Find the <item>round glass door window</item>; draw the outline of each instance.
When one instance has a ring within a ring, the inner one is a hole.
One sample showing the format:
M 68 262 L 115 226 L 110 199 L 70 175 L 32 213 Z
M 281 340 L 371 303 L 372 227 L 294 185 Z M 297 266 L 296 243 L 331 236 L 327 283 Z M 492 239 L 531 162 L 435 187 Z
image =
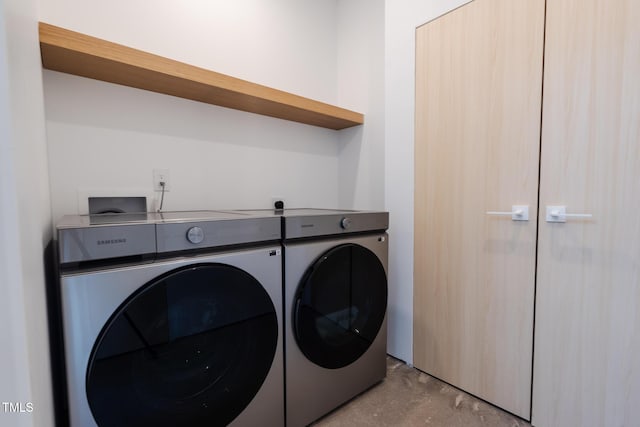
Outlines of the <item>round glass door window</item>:
M 325 368 L 335 369 L 349 365 L 366 352 L 376 337 L 384 320 L 387 303 L 387 278 L 383 265 L 375 254 L 362 246 L 354 244 L 346 244 L 332 248 L 317 259 L 305 274 L 298 288 L 294 302 L 293 325 L 295 338 L 300 349 L 309 360 Z
M 172 271 L 147 284 L 120 306 L 102 330 L 90 356 L 86 380 L 88 403 L 99 427 L 156 426 L 225 426 L 240 414 L 257 394 L 271 367 L 277 346 L 278 330 L 276 312 L 269 296 L 257 280 L 242 270 L 223 264 L 200 264 Z

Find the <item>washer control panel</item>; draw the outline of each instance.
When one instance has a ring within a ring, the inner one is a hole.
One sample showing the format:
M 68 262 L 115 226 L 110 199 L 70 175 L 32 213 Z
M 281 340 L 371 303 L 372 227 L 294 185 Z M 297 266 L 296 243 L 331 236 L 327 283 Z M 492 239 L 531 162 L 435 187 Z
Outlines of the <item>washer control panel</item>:
M 193 226 L 188 229 L 187 232 L 186 236 L 188 241 L 194 244 L 198 244 L 203 242 L 205 236 L 204 232 L 202 228 L 197 226 Z

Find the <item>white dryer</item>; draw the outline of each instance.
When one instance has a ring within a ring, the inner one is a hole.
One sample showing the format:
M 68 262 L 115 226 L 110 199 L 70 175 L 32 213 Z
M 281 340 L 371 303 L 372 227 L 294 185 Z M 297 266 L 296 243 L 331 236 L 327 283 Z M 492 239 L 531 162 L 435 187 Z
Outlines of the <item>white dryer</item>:
M 212 212 L 179 212 L 177 213 L 67 217 L 58 226 L 59 257 L 62 271 L 60 281 L 70 422 L 71 427 L 209 426 L 284 426 L 282 307 L 282 267 L 279 219 L 250 217 L 239 214 Z

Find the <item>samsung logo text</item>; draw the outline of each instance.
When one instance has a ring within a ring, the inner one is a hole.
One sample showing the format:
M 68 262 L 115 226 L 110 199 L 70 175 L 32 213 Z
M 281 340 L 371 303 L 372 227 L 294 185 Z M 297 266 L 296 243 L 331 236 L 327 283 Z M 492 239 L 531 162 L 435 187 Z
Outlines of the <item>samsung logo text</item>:
M 112 239 L 98 240 L 97 243 L 99 245 L 109 245 L 126 243 L 128 239 L 124 238 L 119 238 L 117 239 Z

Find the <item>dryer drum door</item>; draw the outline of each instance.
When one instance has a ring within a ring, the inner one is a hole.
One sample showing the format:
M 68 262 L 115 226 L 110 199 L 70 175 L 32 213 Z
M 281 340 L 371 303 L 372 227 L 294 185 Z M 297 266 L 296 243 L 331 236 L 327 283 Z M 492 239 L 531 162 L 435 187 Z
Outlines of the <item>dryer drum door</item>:
M 86 380 L 88 403 L 99 427 L 152 426 L 223 426 L 229 423 L 242 412 L 259 390 L 272 365 L 276 349 L 278 330 L 276 312 L 268 294 L 256 279 L 242 270 L 223 264 L 199 264 L 172 271 L 148 283 L 119 307 L 104 327 L 91 353 Z
M 298 288 L 294 302 L 293 325 L 295 338 L 300 349 L 309 360 L 325 368 L 334 369 L 349 365 L 366 352 L 376 337 L 384 319 L 387 303 L 387 280 L 384 267 L 376 255 L 362 246 L 354 244 L 346 244 L 332 248 L 317 259 L 305 274 Z

